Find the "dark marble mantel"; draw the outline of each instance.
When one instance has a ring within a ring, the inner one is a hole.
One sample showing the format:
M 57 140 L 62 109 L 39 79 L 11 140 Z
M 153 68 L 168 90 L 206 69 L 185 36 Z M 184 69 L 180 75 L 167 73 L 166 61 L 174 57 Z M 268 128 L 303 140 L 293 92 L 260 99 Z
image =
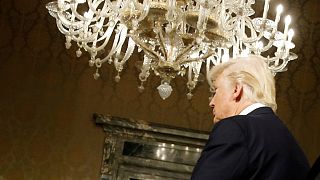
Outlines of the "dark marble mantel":
M 194 166 L 208 137 L 208 133 L 185 129 L 172 127 L 130 119 L 110 116 L 106 116 L 99 114 L 94 114 L 93 118 L 96 124 L 102 126 L 106 134 L 101 171 L 101 179 L 106 180 L 154 180 L 165 180 L 189 179 Z

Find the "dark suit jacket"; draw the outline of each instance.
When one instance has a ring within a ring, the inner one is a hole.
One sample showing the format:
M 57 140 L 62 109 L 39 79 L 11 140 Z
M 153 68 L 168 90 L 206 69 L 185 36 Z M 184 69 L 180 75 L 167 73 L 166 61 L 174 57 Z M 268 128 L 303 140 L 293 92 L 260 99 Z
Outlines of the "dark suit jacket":
M 320 179 L 320 156 L 319 156 L 314 163 L 309 172 L 307 178 L 307 180 L 315 180 Z
M 217 123 L 210 134 L 209 139 L 193 171 L 191 180 L 281 180 L 304 180 L 309 170 L 309 165 L 307 159 L 292 135 L 281 121 L 273 112 L 271 108 L 267 107 L 262 107 L 253 111 L 247 115 L 239 115 L 224 119 Z

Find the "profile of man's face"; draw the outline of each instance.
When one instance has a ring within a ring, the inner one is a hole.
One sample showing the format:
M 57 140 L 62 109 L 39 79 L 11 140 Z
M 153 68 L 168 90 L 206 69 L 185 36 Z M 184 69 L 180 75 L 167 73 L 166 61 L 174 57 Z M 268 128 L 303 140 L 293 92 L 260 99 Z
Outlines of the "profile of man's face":
M 215 123 L 222 119 L 232 116 L 233 102 L 232 104 L 233 99 L 232 92 L 233 92 L 233 88 L 228 80 L 223 75 L 219 75 L 217 79 L 213 82 L 214 95 L 209 104 L 209 105 L 212 109 L 212 112 L 214 117 L 213 121 Z

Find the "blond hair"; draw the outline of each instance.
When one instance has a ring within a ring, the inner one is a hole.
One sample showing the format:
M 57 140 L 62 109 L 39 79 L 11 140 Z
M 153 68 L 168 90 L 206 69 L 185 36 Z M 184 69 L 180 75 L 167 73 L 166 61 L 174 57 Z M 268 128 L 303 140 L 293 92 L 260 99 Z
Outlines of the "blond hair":
M 243 85 L 243 97 L 254 102 L 265 104 L 265 105 L 271 107 L 275 112 L 277 108 L 276 100 L 275 95 L 276 97 L 275 82 L 274 77 L 272 73 L 268 68 L 266 63 L 262 57 L 252 55 L 248 57 L 240 57 L 232 59 L 227 62 L 215 66 L 210 70 L 208 80 L 212 89 L 213 87 L 213 82 L 219 77 L 217 76 L 223 75 L 228 81 L 234 85 L 238 83 Z

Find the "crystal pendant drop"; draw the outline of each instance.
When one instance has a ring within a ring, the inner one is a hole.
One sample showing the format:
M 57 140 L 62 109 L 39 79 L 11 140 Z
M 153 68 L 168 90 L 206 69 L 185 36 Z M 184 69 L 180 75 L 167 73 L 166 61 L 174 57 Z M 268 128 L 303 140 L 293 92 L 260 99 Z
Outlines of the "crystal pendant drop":
M 157 87 L 159 94 L 163 100 L 164 100 L 170 96 L 172 91 L 172 88 L 169 83 L 165 82 L 163 83 Z

